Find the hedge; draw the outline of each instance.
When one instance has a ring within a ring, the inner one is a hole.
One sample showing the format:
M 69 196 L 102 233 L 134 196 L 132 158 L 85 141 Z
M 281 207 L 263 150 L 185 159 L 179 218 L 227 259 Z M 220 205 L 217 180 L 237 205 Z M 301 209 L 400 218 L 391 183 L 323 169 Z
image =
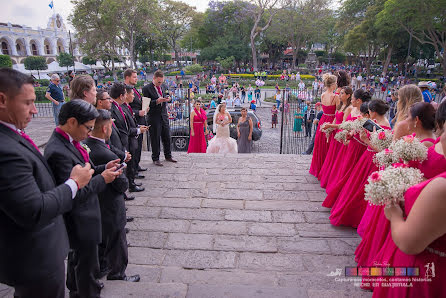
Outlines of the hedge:
M 36 101 L 48 101 L 45 96 L 47 88 L 48 87 L 35 87 Z
M 231 78 L 235 78 L 239 77 L 240 78 L 255 78 L 254 74 L 223 74 L 226 76 L 230 76 Z M 315 77 L 311 75 L 300 75 L 301 79 L 310 79 L 314 80 Z M 267 78 L 272 79 L 276 79 L 281 77 L 281 75 L 267 75 Z
M 46 79 L 35 79 L 36 83 L 37 82 L 42 86 L 49 86 L 50 80 Z

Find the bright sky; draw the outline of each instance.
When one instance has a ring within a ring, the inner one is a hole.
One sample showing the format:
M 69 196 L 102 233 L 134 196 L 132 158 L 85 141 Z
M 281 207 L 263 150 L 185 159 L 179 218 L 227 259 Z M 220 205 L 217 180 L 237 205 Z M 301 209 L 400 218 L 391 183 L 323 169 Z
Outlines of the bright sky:
M 53 12 L 48 5 L 52 0 L 0 0 L 0 22 L 6 23 L 10 22 L 14 24 L 25 25 L 37 29 L 37 27 L 46 28 L 49 17 L 53 14 Z M 66 29 L 72 29 L 72 26 L 66 21 L 73 8 L 73 6 L 70 0 L 53 0 L 55 11 L 63 17 L 65 24 L 69 27 Z M 199 12 L 204 12 L 208 6 L 209 0 L 185 0 L 181 1 L 196 7 Z

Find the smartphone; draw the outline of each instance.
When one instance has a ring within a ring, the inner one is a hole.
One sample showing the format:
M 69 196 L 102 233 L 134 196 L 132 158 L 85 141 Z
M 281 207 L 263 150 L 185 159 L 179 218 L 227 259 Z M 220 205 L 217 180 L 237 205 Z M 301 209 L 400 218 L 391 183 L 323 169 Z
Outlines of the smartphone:
M 363 124 L 363 127 L 367 130 L 371 132 L 373 132 L 373 128 L 375 127 L 376 129 L 376 131 L 384 129 L 381 127 L 373 121 L 369 119 Z
M 116 171 L 118 171 L 122 169 L 127 166 L 126 163 L 122 162 L 124 163 L 119 164 L 117 167 Z

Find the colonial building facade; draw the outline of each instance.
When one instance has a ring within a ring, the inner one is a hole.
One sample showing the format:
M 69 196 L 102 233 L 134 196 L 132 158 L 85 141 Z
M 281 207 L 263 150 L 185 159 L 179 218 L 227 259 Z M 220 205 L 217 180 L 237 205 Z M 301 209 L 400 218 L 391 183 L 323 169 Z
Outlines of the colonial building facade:
M 47 29 L 33 29 L 30 27 L 8 23 L 0 23 L 0 52 L 11 57 L 13 64 L 21 64 L 26 57 L 31 56 L 42 56 L 46 58 L 48 64 L 56 60 L 57 56 L 62 52 L 70 53 L 70 37 L 62 18 L 59 14 L 55 14 L 49 19 Z M 73 38 L 72 49 L 75 60 L 80 62 L 82 56 Z

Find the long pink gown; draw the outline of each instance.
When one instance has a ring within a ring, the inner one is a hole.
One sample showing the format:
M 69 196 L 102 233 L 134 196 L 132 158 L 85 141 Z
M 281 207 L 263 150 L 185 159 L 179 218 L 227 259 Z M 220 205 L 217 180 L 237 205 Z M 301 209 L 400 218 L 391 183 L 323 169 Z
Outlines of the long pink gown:
M 391 231 L 389 230 L 386 240 L 382 248 L 374 260 L 377 264 L 389 264 L 389 267 L 406 267 L 419 268 L 419 274 L 418 278 L 424 279 L 429 277 L 430 281 L 412 281 L 412 287 L 387 287 L 379 281 L 379 286 L 374 287 L 373 297 L 403 297 L 407 298 L 430 297 L 446 297 L 446 234 L 438 238 L 434 241 L 422 252 L 416 255 L 408 255 L 402 252 L 395 244 L 391 236 Z M 425 186 L 435 178 L 446 179 L 446 171 L 437 176 L 414 186 L 408 189 L 405 194 L 405 214 L 409 214 L 414 203 Z M 400 276 L 389 277 L 387 282 L 394 282 L 399 283 Z M 432 270 L 427 272 L 428 268 Z
M 383 245 L 390 230 L 390 222 L 386 219 L 383 206 L 375 206 L 368 204 L 366 210 L 358 228 L 358 233 L 362 238 L 362 239 L 355 252 L 355 259 L 359 266 L 369 266 L 373 265 L 373 260 Z M 446 160 L 443 155 L 435 152 L 435 146 L 431 146 L 428 150 L 428 158 L 418 167 L 426 179 L 430 179 L 441 173 L 446 171 Z M 425 139 L 420 142 L 433 141 L 430 139 Z M 439 137 L 435 142 L 435 143 L 439 141 Z
M 316 177 L 318 177 L 320 171 L 325 160 L 329 145 L 326 138 L 325 134 L 320 129 L 321 125 L 326 122 L 331 123 L 335 117 L 336 105 L 326 106 L 322 104 L 323 114 L 319 122 L 315 138 L 313 154 L 312 160 L 310 168 L 309 173 Z
M 339 149 L 338 153 L 334 160 L 332 164 L 331 176 L 327 178 L 325 185 L 326 191 L 328 193 L 327 188 L 331 189 L 343 175 L 344 174 L 340 172 L 344 161 L 349 158 L 347 158 L 346 153 L 348 149 L 348 145 L 344 145 L 343 143 L 339 143 L 342 145 Z M 323 203 L 323 207 L 331 208 L 334 202 L 328 202 L 328 201 Z M 346 121 L 353 121 L 358 117 L 352 117 L 351 114 L 347 117 Z
M 367 203 L 364 199 L 364 190 L 367 180 L 372 172 L 379 170 L 373 161 L 376 152 L 369 146 L 366 151 L 362 155 L 353 169 L 348 175 L 344 176 L 343 180 L 341 181 L 343 186 L 339 193 L 338 197 L 331 210 L 330 220 L 331 224 L 338 226 L 340 225 L 349 226 L 356 228 L 360 223 L 367 206 Z M 384 129 L 390 130 L 392 128 L 383 126 Z
M 195 114 L 193 121 L 194 132 L 194 136 L 193 137 L 191 134 L 187 153 L 206 153 L 206 142 L 204 132 L 204 124 L 206 120 L 207 122 L 207 117 L 206 112 L 202 109 L 201 108 L 199 112 L 195 109 L 194 108 Z
M 344 145 L 333 138 L 338 130 L 331 132 L 329 139 L 329 148 L 325 160 L 317 178 L 320 180 L 321 187 L 325 187 L 329 178 L 333 168 L 332 166 L 338 156 L 341 149 Z M 337 111 L 335 116 L 336 122 L 334 123 L 338 124 L 342 123 L 344 115 L 344 111 Z
M 343 154 L 340 166 L 336 169 L 337 175 L 334 175 L 334 177 L 330 177 L 331 184 L 327 184 L 326 193 L 327 191 L 327 196 L 323 202 L 322 206 L 329 208 L 333 207 L 337 200 L 340 196 L 340 193 L 348 179 L 352 171 L 357 167 L 361 167 L 364 165 L 357 163 L 367 148 L 367 145 L 360 140 L 359 134 L 356 134 L 350 141 L 347 147 L 347 150 Z

